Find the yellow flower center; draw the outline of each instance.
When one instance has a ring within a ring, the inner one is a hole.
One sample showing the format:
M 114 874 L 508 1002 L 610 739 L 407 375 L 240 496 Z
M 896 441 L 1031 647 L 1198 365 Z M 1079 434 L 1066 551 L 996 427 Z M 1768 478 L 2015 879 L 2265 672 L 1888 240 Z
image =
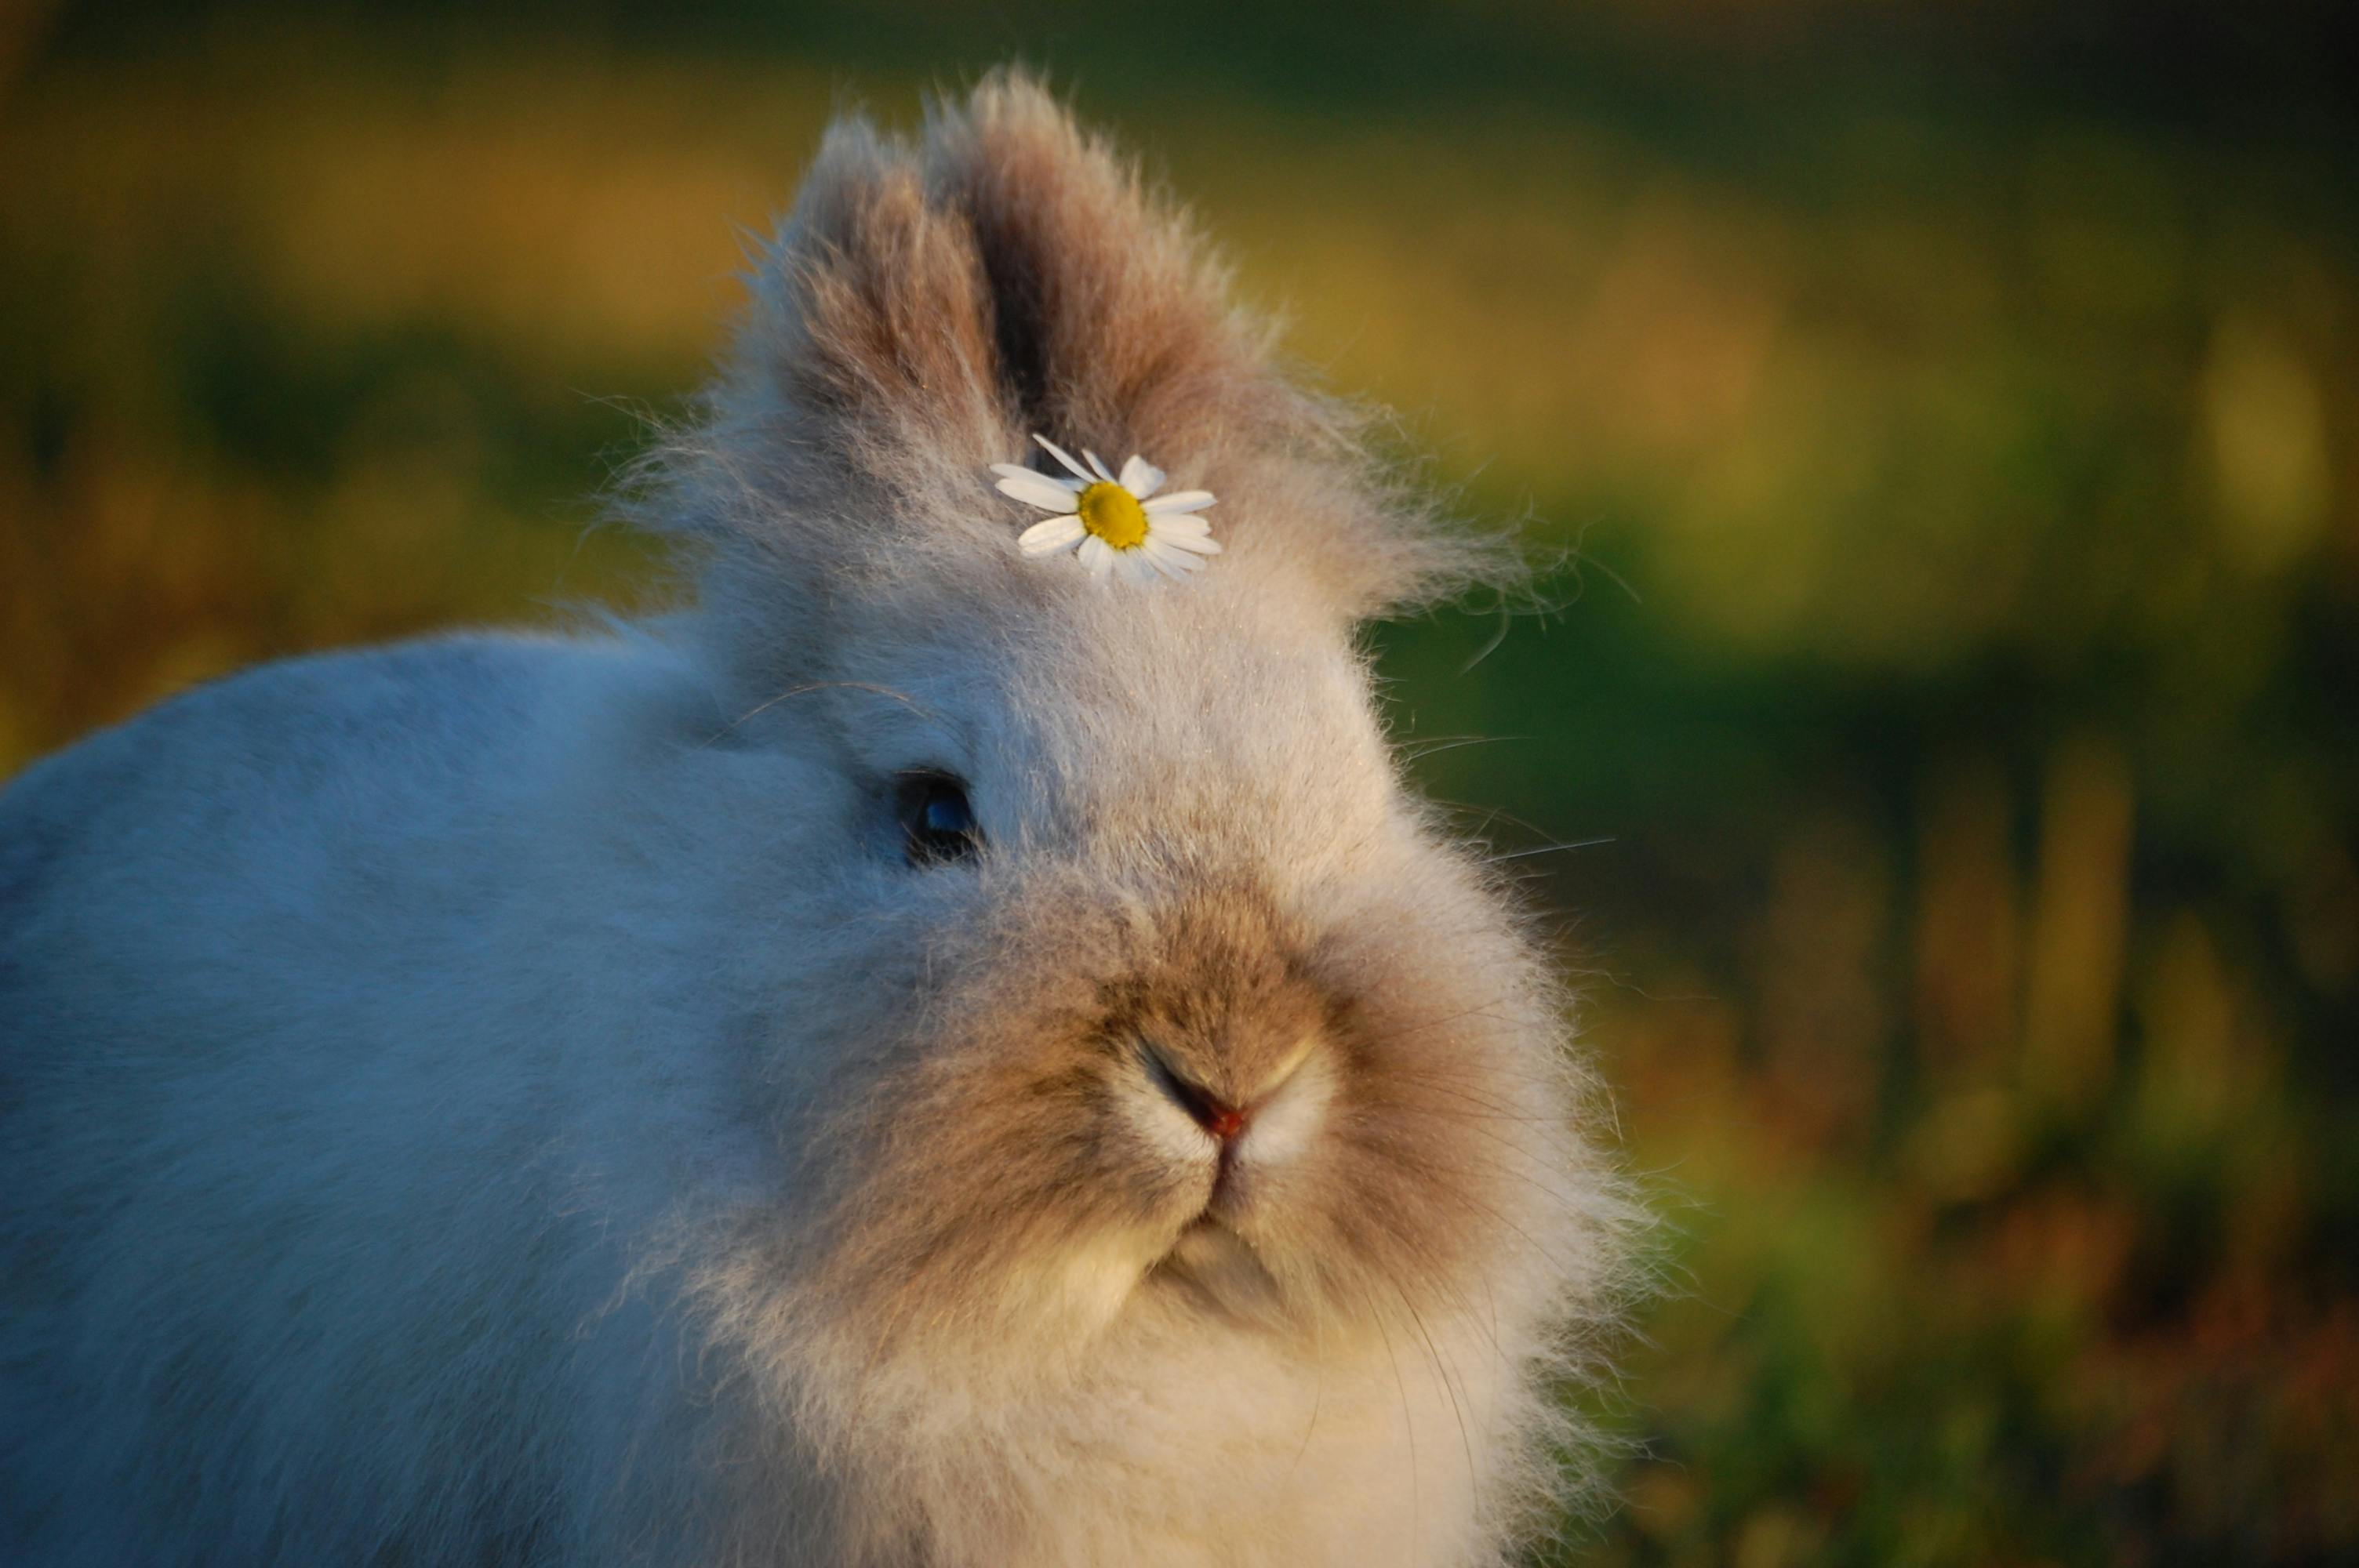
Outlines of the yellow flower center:
M 1075 507 L 1085 529 L 1116 549 L 1133 549 L 1142 545 L 1147 534 L 1147 518 L 1139 502 L 1123 485 L 1097 481 L 1080 492 Z

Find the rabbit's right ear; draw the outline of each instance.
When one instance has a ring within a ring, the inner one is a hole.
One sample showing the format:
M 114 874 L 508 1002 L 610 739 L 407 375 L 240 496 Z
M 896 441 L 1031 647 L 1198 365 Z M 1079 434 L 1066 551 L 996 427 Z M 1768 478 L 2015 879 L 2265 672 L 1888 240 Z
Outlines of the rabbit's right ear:
M 1197 454 L 1295 447 L 1335 435 L 1332 408 L 1288 383 L 1277 369 L 1267 327 L 1230 303 L 1228 273 L 1183 209 L 1155 196 L 1132 163 L 1082 129 L 1038 83 L 1017 73 L 989 78 L 960 110 L 937 110 L 929 122 L 926 177 L 937 202 L 963 220 L 980 268 L 992 321 L 1002 405 L 1019 433 L 1038 431 L 1071 448 L 1091 447 L 1116 460 L 1135 450 L 1180 470 Z

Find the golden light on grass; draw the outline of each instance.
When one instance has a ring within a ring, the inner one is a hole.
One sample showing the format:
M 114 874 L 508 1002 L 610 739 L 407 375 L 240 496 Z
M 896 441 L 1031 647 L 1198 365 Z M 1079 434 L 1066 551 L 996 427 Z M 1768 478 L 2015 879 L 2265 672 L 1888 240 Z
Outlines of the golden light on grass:
M 2299 167 L 2082 123 L 2025 123 L 2000 137 L 1887 102 L 1776 146 L 1741 146 L 1586 103 L 1323 109 L 1258 95 L 1084 79 L 1081 103 L 1143 147 L 1237 261 L 1245 296 L 1291 313 L 1290 347 L 1339 388 L 1389 403 L 1477 516 L 1528 515 L 1543 547 L 1582 541 L 1625 579 L 1466 669 L 1490 632 L 1401 679 L 1397 723 L 1531 738 L 1440 756 L 1516 782 L 1545 831 L 1617 844 L 1513 864 L 1575 910 L 1585 1015 L 1622 1087 L 1634 1162 L 1659 1182 L 1680 1281 L 1631 1379 L 1654 1452 L 1600 1552 L 1603 1563 L 2094 1560 L 2093 1519 L 2151 1558 L 2273 1530 L 2321 1558 L 2353 1548 L 2359 1327 L 2318 1283 L 2350 1202 L 2332 1108 L 2311 1081 L 2359 970 L 2359 871 L 2332 662 L 2358 575 L 2359 276 Z M 223 36 L 182 53 L 36 70 L 1 98 L 0 533 L 0 773 L 179 687 L 258 658 L 460 624 L 532 619 L 634 580 L 647 552 L 594 522 L 610 468 L 703 372 L 750 242 L 776 215 L 850 72 L 828 59 L 465 45 L 431 62 L 335 33 L 262 41 Z M 857 84 L 889 121 L 909 122 L 919 82 L 867 70 Z M 1406 661 L 1426 622 L 1384 645 Z

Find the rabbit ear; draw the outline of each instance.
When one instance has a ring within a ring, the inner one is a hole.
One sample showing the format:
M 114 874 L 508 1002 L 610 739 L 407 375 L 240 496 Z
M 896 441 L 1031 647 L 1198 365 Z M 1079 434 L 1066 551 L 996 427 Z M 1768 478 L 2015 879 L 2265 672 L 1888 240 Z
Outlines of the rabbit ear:
M 742 445 L 762 451 L 767 477 L 789 492 L 771 499 L 843 503 L 843 492 L 883 491 L 891 498 L 920 497 L 951 470 L 970 479 L 1010 448 L 993 306 L 970 226 L 929 199 L 923 169 L 908 149 L 882 138 L 865 121 L 851 120 L 832 126 L 790 215 L 754 276 L 752 312 L 741 330 L 732 371 L 712 395 L 718 423 Z
M 985 81 L 961 112 L 937 112 L 928 128 L 928 178 L 938 200 L 966 222 L 989 296 L 1000 374 L 1011 416 L 1025 427 L 1070 446 L 1093 448 L 1116 461 L 1135 450 L 1168 465 L 1226 444 L 1234 431 L 1251 430 L 1274 442 L 1314 435 L 1327 421 L 1323 409 L 1286 384 L 1274 368 L 1266 330 L 1229 306 L 1226 274 L 1181 210 L 1148 193 L 1135 167 L 1082 130 L 1036 81 L 1006 72 Z
M 889 141 L 858 120 L 832 128 L 778 239 L 758 258 L 752 310 L 703 418 L 650 460 L 657 492 L 639 514 L 765 568 L 770 601 L 827 598 L 820 580 L 883 570 L 900 579 L 925 556 L 1014 561 L 1014 535 L 1038 516 L 991 492 L 988 466 L 1028 457 L 1033 434 L 1120 462 L 1134 451 L 1169 471 L 1174 485 L 1212 488 L 1221 496 L 1225 577 L 1308 581 L 1345 618 L 1414 598 L 1496 554 L 1428 529 L 1376 478 L 1340 406 L 1292 385 L 1277 370 L 1265 328 L 1227 303 L 1224 272 L 1186 218 L 1025 74 L 993 74 L 961 104 L 934 107 L 920 147 Z

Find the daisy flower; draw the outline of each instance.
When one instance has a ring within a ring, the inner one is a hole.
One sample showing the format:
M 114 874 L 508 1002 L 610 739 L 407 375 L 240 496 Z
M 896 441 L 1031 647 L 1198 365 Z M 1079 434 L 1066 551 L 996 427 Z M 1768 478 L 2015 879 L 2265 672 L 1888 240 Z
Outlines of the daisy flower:
M 1086 468 L 1045 437 L 1032 438 L 1072 476 L 1046 475 L 1017 464 L 992 464 L 999 492 L 1055 514 L 1028 527 L 1016 540 L 1025 556 L 1046 558 L 1079 547 L 1080 558 L 1093 577 L 1103 581 L 1112 576 L 1140 584 L 1153 582 L 1158 573 L 1178 582 L 1203 567 L 1202 557 L 1220 553 L 1223 546 L 1210 537 L 1210 524 L 1197 514 L 1214 503 L 1213 494 L 1201 490 L 1157 494 L 1167 475 L 1134 453 L 1115 475 L 1095 454 L 1085 449 Z

